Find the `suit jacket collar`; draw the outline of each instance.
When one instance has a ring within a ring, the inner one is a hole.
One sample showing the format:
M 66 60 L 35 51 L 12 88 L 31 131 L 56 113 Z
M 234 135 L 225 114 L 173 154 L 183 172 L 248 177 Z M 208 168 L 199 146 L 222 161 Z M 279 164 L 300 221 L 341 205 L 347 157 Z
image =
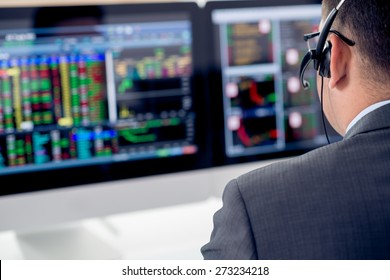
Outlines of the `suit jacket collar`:
M 367 132 L 386 128 L 390 128 L 390 104 L 387 104 L 369 113 L 356 123 L 348 132 L 345 136 L 344 139 L 350 138 L 358 134 Z

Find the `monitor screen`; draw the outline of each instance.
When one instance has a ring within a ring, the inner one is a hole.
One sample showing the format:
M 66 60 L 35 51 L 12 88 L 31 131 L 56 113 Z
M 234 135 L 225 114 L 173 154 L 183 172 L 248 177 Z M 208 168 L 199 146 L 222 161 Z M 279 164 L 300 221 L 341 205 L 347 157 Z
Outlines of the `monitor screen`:
M 215 127 L 221 128 L 217 141 L 224 143 L 215 161 L 221 164 L 232 162 L 271 157 L 302 152 L 319 146 L 327 142 L 322 125 L 322 115 L 318 100 L 314 68 L 307 72 L 307 78 L 311 83 L 311 90 L 305 90 L 300 86 L 299 71 L 301 60 L 308 50 L 307 44 L 303 39 L 303 34 L 317 31 L 321 18 L 321 6 L 314 1 L 227 1 L 210 3 L 206 6 L 213 28 L 212 40 L 214 48 L 210 60 L 211 76 L 210 93 L 215 111 Z
M 205 167 L 210 163 L 206 150 L 203 114 L 204 95 L 199 75 L 200 70 L 196 38 L 198 6 L 194 3 L 176 3 L 172 4 L 157 4 L 12 8 L 0 9 L 0 180 L 2 184 L 0 195 L 95 182 L 157 174 Z

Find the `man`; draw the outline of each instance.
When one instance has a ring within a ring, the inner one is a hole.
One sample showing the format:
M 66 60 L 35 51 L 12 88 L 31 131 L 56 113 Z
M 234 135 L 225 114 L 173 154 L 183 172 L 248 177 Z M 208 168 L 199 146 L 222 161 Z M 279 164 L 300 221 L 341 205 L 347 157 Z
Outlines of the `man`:
M 390 60 L 390 2 L 386 0 L 345 0 L 332 26 L 340 35 L 330 32 L 326 39 L 331 43 L 330 62 L 330 78 L 324 78 L 323 105 L 325 114 L 331 125 L 344 137 L 342 141 L 325 146 L 298 157 L 260 168 L 231 181 L 226 187 L 223 197 L 223 207 L 214 216 L 214 228 L 210 242 L 201 249 L 205 259 L 390 259 Z M 323 13 L 320 30 L 331 10 L 340 4 L 340 0 L 324 0 L 322 4 Z M 347 45 L 340 34 L 355 41 L 355 46 Z M 321 93 L 321 76 L 316 83 Z

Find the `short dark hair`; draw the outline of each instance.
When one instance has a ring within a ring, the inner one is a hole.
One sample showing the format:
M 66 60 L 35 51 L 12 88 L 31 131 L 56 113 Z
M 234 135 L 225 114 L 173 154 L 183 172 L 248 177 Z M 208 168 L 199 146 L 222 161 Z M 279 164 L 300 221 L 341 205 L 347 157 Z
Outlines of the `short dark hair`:
M 352 38 L 356 43 L 356 47 L 361 56 L 364 65 L 367 69 L 367 76 L 377 81 L 389 83 L 390 73 L 390 0 L 346 0 L 340 10 L 334 23 L 333 28 L 337 29 L 341 32 L 348 32 Z M 323 0 L 323 11 L 325 16 L 340 3 L 340 0 Z

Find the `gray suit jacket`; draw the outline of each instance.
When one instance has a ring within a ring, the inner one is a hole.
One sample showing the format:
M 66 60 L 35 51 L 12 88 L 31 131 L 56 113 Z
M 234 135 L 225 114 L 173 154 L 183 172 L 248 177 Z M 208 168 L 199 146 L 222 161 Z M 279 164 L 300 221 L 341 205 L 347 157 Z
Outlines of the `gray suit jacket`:
M 390 105 L 385 105 L 362 118 L 348 133 L 342 141 L 317 149 L 298 157 L 273 164 L 253 171 L 231 181 L 226 187 L 223 197 L 223 206 L 214 216 L 214 229 L 209 243 L 202 247 L 202 253 L 205 259 L 390 259 Z

